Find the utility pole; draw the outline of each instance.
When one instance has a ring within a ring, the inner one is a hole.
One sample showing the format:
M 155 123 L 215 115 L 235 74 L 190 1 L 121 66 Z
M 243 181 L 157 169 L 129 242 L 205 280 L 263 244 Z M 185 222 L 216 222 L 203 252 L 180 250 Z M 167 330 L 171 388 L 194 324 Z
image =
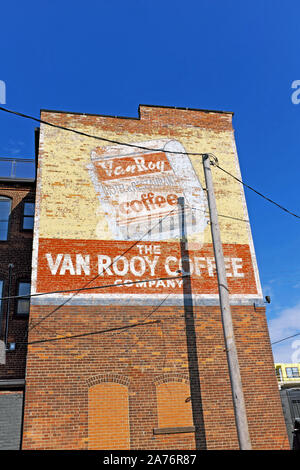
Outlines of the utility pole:
M 6 363 L 6 345 L 4 341 L 2 340 L 0 340 L 0 364 L 5 365 Z
M 214 251 L 218 283 L 220 305 L 224 336 L 230 378 L 238 439 L 241 450 L 251 450 L 251 446 L 245 405 L 239 366 L 234 334 L 227 281 L 225 267 L 224 257 L 221 239 L 214 191 L 210 163 L 210 159 L 208 154 L 203 154 L 203 163 L 210 216 L 211 231 Z

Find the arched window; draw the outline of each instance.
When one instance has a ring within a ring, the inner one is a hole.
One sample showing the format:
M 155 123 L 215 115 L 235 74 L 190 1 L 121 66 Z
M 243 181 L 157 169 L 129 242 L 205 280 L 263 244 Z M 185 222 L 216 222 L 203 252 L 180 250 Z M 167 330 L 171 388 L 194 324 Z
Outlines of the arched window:
M 95 450 L 126 450 L 130 449 L 129 414 L 128 391 L 128 387 L 119 383 L 107 382 L 101 382 L 89 388 L 88 399 L 88 448 Z
M 11 199 L 7 197 L 1 196 L 0 197 L 0 241 L 5 241 L 8 239 L 9 221 L 11 209 Z

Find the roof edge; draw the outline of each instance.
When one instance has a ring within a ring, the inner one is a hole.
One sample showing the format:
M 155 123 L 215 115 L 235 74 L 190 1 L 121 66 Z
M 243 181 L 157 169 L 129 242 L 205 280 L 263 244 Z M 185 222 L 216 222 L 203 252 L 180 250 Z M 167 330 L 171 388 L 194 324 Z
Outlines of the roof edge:
M 140 120 L 140 108 L 143 107 L 154 108 L 169 109 L 182 110 L 198 112 L 211 113 L 227 114 L 234 115 L 234 112 L 230 111 L 216 110 L 212 110 L 196 108 L 183 107 L 171 106 L 156 105 L 140 104 L 138 107 L 138 111 L 139 117 L 123 116 L 112 115 L 104 114 L 88 113 L 59 110 L 47 109 L 43 109 L 45 108 L 40 109 L 40 113 L 45 112 L 53 113 L 68 114 L 87 116 L 107 117 L 112 118 L 123 119 Z

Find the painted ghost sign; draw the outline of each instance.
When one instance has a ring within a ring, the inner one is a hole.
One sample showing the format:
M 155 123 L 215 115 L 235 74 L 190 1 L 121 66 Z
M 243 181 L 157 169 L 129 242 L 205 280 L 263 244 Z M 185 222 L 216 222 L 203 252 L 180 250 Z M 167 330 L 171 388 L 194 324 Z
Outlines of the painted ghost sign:
M 180 219 L 178 197 L 184 198 L 185 210 L 185 225 L 188 245 L 193 294 L 199 299 L 211 301 L 217 300 L 218 288 L 210 230 L 201 157 L 193 154 L 216 146 L 222 142 L 221 148 L 227 148 L 227 169 L 238 172 L 236 153 L 232 145 L 231 125 L 226 132 L 201 128 L 201 138 L 207 142 L 199 142 L 199 125 L 177 124 L 172 128 L 171 138 L 167 135 L 165 122 L 157 124 L 154 132 L 152 123 L 129 119 L 123 126 L 120 138 L 120 119 L 46 112 L 43 118 L 95 134 L 100 133 L 114 141 L 130 142 L 130 146 L 123 144 L 103 145 L 89 137 L 75 135 L 66 131 L 42 126 L 41 135 L 37 192 L 37 207 L 34 240 L 33 292 L 43 292 L 89 288 L 76 293 L 76 303 L 105 302 L 151 302 L 168 294 L 174 303 L 182 300 L 182 279 L 177 275 L 182 269 L 180 242 Z M 214 177 L 217 200 L 220 210 L 228 218 L 221 221 L 221 232 L 230 294 L 233 300 L 251 302 L 262 297 L 249 225 L 244 222 L 247 216 L 243 192 L 234 180 L 227 181 L 217 173 Z M 70 293 L 59 293 L 41 297 L 36 302 L 45 303 L 58 302 Z
M 178 197 L 184 197 L 186 208 L 186 233 L 202 233 L 207 223 L 206 204 L 204 192 L 184 147 L 177 141 L 161 140 L 145 141 L 135 144 L 152 150 L 147 151 L 124 146 L 101 148 L 92 152 L 92 160 L 93 164 L 89 166 L 91 178 L 111 231 L 114 240 L 133 240 L 156 241 L 176 238 L 180 236 L 179 228 Z

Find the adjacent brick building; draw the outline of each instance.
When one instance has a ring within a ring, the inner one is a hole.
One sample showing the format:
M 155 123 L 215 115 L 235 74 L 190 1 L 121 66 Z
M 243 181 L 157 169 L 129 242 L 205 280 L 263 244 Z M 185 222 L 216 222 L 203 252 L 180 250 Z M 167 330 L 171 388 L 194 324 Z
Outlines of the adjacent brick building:
M 0 280 L 0 297 L 12 297 L 30 292 L 33 227 L 33 222 L 35 195 L 34 161 L 30 160 L 18 161 L 31 168 L 31 175 L 22 168 L 23 177 L 18 176 L 18 172 L 7 172 L 8 166 L 18 163 L 12 159 L 7 158 L 0 161 Z M 21 430 L 25 376 L 27 330 L 29 314 L 29 299 L 24 299 L 7 298 L 0 301 L 0 341 L 6 350 L 4 363 L 0 363 L 0 449 L 20 449 Z
M 35 222 L 33 248 L 32 294 L 46 293 L 31 299 L 22 449 L 238 449 L 238 444 L 218 297 L 218 291 L 208 216 L 201 153 L 215 153 L 221 166 L 236 176 L 240 175 L 232 125 L 232 113 L 148 106 L 140 106 L 138 119 L 48 111 L 42 111 L 41 118 L 55 126 L 41 125 L 38 165 Z M 213 174 L 238 352 L 252 445 L 253 449 L 285 449 L 289 447 L 274 368 L 264 306 L 243 189 L 239 183 L 215 168 Z M 180 240 L 177 197 L 185 199 L 187 245 Z M 190 259 L 191 278 L 182 280 L 183 258 Z

